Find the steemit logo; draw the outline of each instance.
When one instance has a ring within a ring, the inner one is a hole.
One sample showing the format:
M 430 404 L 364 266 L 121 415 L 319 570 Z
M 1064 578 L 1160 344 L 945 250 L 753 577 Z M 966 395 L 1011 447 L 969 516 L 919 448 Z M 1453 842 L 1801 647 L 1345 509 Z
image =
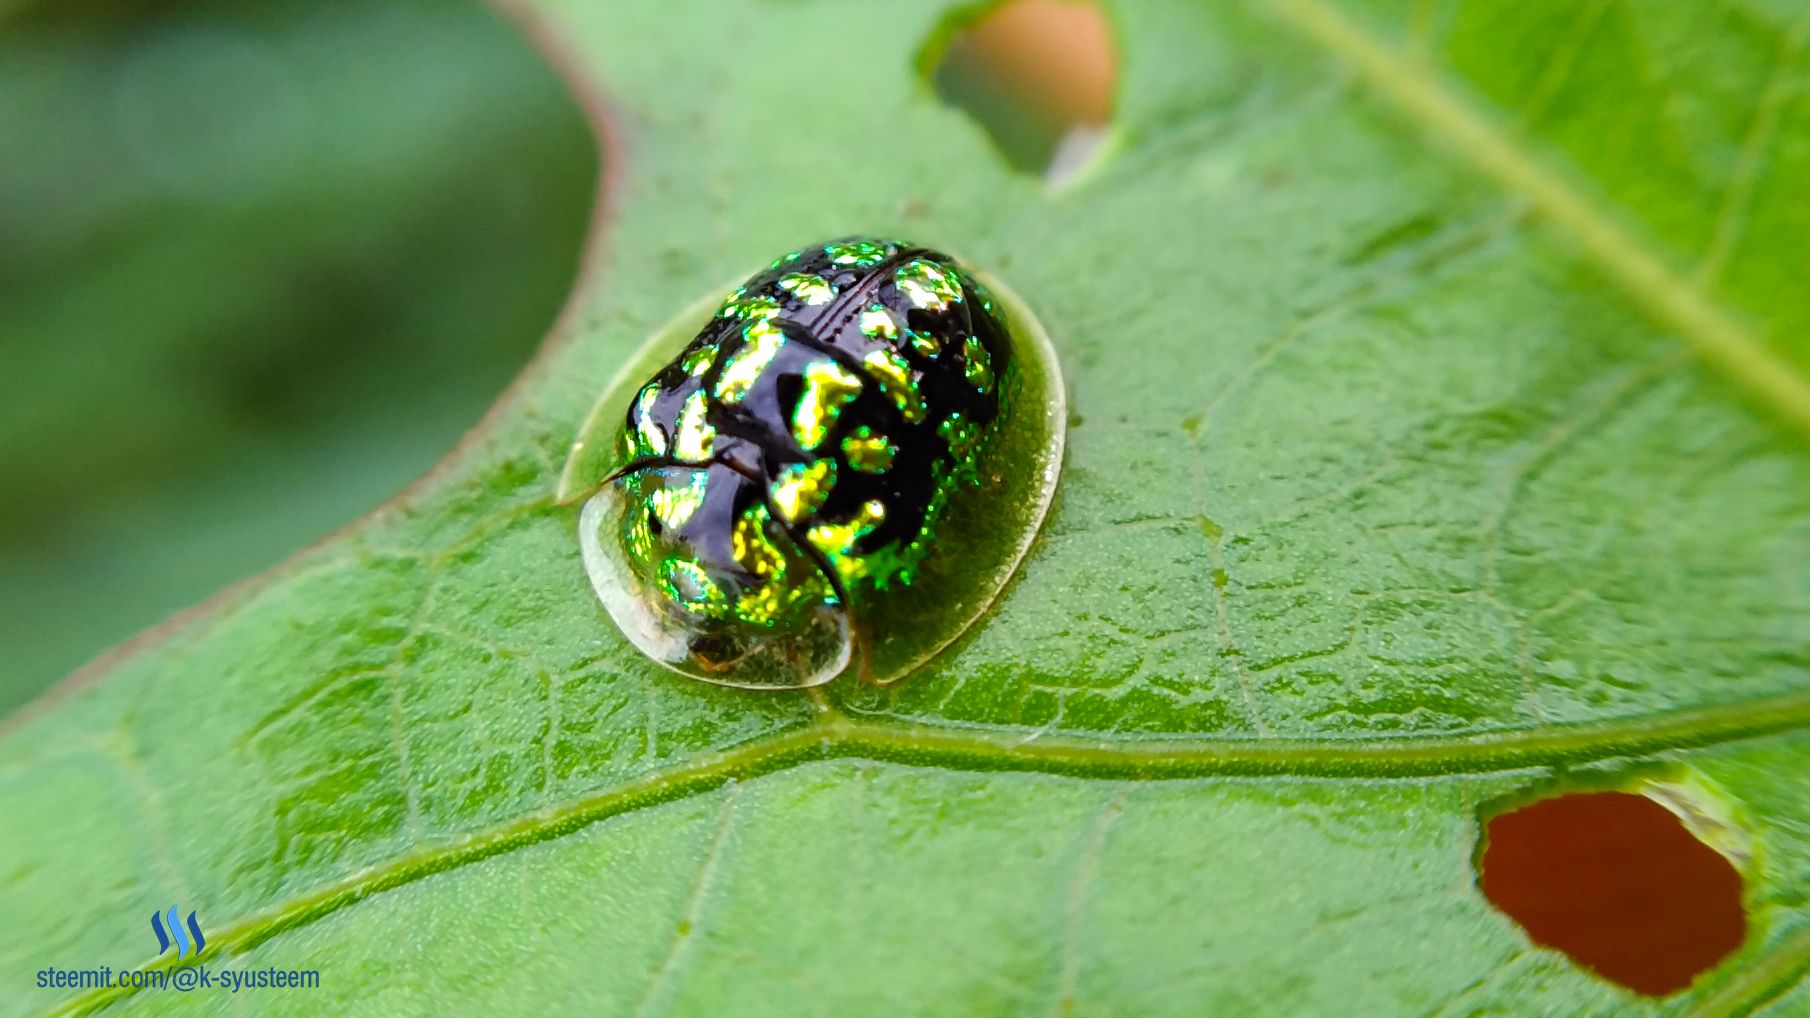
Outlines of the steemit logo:
M 178 959 L 190 954 L 199 954 L 205 945 L 205 941 L 196 919 L 196 913 L 192 910 L 187 917 L 186 932 L 181 924 L 177 907 L 172 906 L 167 913 L 169 933 L 165 932 L 163 917 L 154 912 L 151 918 L 151 926 L 158 940 L 160 954 L 170 947 L 173 937 L 177 950 Z

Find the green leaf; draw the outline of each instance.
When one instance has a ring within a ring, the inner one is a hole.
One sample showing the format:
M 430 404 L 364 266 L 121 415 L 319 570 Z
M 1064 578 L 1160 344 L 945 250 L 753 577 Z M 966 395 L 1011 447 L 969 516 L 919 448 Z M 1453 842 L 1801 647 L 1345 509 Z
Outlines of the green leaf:
M 481 429 L 427 480 L 354 529 L 102 664 L 14 721 L 0 743 L 0 983 L 5 1009 L 235 1007 L 233 994 L 25 990 L 40 967 L 151 963 L 150 910 L 198 909 L 214 965 L 320 969 L 319 990 L 262 991 L 253 1004 L 274 1012 L 1342 1014 L 1790 1012 L 1810 995 L 1810 641 L 1809 291 L 1800 286 L 1810 177 L 1810 64 L 1797 5 L 1563 4 L 1124 1 L 1113 8 L 1123 66 L 1114 143 L 1098 165 L 1058 191 L 1011 172 L 964 114 L 941 106 L 912 67 L 939 14 L 925 5 L 798 0 L 599 5 L 545 0 L 523 11 L 602 111 L 617 164 L 593 263 L 561 335 Z M 1067 467 L 1046 531 L 992 615 L 922 673 L 882 692 L 838 682 L 821 702 L 686 683 L 636 657 L 605 621 L 578 566 L 574 509 L 552 503 L 559 461 L 598 389 L 643 336 L 708 290 L 800 242 L 857 230 L 901 235 L 962 252 L 1015 287 L 1050 329 L 1072 391 Z M 1633 780 L 1659 766 L 1716 791 L 1745 826 L 1749 943 L 1683 995 L 1641 999 L 1542 949 L 1479 895 L 1472 866 L 1481 810 L 1542 787 Z

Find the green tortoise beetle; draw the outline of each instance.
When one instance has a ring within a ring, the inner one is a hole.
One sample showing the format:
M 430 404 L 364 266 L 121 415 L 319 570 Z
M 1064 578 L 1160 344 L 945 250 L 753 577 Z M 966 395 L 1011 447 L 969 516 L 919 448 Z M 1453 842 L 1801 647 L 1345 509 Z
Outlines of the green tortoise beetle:
M 593 587 L 619 628 L 648 656 L 693 678 L 735 687 L 796 688 L 824 683 L 846 669 L 858 641 L 878 641 L 864 657 L 876 679 L 896 678 L 954 639 L 993 598 L 1017 564 L 1046 509 L 1061 455 L 1061 386 L 1047 342 L 1026 311 L 1011 315 L 973 271 L 937 250 L 871 237 L 849 237 L 787 253 L 734 289 L 682 348 L 649 374 L 625 376 L 605 394 L 569 461 L 561 493 L 586 484 L 594 492 L 581 517 L 581 546 Z M 1021 416 L 1032 424 L 1020 441 L 1001 443 Z M 997 464 L 1016 449 L 1029 451 L 1029 462 Z M 615 438 L 590 437 L 614 418 Z M 659 335 L 642 360 L 665 353 Z M 1012 496 L 1010 512 L 983 503 Z

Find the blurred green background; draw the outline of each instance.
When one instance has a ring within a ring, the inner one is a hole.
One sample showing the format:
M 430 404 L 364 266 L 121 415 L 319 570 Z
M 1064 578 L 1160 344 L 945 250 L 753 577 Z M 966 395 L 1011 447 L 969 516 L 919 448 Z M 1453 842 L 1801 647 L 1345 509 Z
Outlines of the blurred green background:
M 543 60 L 495 13 L 466 0 L 375 0 L 351 6 L 272 0 L 260 2 L 0 2 L 0 713 L 15 707 L 111 644 L 281 557 L 367 510 L 433 464 L 505 386 L 555 319 L 575 273 L 594 186 L 595 152 L 580 112 Z

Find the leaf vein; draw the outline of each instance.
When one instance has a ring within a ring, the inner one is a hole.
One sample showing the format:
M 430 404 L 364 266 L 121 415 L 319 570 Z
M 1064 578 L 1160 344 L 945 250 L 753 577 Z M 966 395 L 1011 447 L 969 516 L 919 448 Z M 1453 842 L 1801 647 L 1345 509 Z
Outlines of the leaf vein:
M 1703 291 L 1641 246 L 1607 211 L 1596 208 L 1561 177 L 1518 146 L 1484 116 L 1463 104 L 1438 81 L 1430 67 L 1388 46 L 1320 0 L 1267 0 L 1266 6 L 1300 34 L 1355 70 L 1409 119 L 1440 139 L 1505 190 L 1525 197 L 1539 213 L 1573 239 L 1593 263 L 1654 318 L 1670 326 L 1704 359 L 1800 431 L 1810 436 L 1810 384 L 1737 317 L 1708 299 Z
M 1771 73 L 1762 93 L 1733 175 L 1725 191 L 1708 246 L 1695 273 L 1695 284 L 1705 289 L 1715 281 L 1739 242 L 1753 193 L 1782 116 L 1792 97 L 1789 73 L 1810 35 L 1810 14 L 1796 21 L 1781 43 Z
M 637 1018 L 652 1014 L 655 1002 L 676 968 L 685 948 L 691 941 L 705 900 L 713 884 L 731 823 L 742 791 L 742 786 L 732 784 L 726 795 L 710 840 L 707 844 L 670 947 L 660 966 L 653 974 L 635 1011 Z
M 859 759 L 964 771 L 1022 771 L 1085 778 L 1155 780 L 1289 775 L 1338 779 L 1457 778 L 1667 752 L 1796 733 L 1810 728 L 1810 690 L 1740 703 L 1602 722 L 1456 737 L 1348 740 L 1334 744 L 1269 739 L 1161 741 L 1131 745 L 1064 737 L 1025 744 L 1020 733 L 980 729 L 913 727 L 853 721 L 836 714 L 613 786 L 555 808 L 539 810 L 450 842 L 418 848 L 388 862 L 301 894 L 230 925 L 208 939 L 210 956 L 238 956 L 282 933 L 308 925 L 361 900 L 531 844 L 553 840 L 611 818 L 720 789 L 726 785 L 817 761 Z M 135 992 L 115 987 L 94 990 L 63 1003 L 53 1014 L 88 1014 Z M 1809 928 L 1796 949 L 1810 961 Z

